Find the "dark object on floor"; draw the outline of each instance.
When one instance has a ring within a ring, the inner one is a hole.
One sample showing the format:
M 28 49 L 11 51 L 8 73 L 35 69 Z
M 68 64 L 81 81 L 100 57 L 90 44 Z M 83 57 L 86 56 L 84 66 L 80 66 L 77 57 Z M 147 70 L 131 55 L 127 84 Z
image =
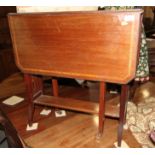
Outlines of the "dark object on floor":
M 4 147 L 8 147 L 7 146 L 10 148 L 20 148 L 24 147 L 23 143 L 24 144 L 18 134 L 15 128 L 4 112 L 0 109 L 0 122 L 2 134 L 1 135 L 3 136 L 1 141 L 1 145 L 2 143 Z M 3 143 L 5 142 L 5 144 L 7 139 L 7 144 L 4 145 Z
M 155 143 L 155 129 L 153 132 L 152 130 L 149 136 L 151 140 L 153 143 L 154 145 Z

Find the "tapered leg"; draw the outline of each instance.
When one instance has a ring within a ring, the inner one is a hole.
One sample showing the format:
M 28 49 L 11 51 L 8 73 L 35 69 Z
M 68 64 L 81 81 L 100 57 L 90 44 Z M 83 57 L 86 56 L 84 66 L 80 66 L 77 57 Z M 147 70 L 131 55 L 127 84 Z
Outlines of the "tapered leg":
M 106 90 L 106 86 L 105 82 L 100 82 L 100 89 L 99 104 L 99 123 L 98 130 L 97 139 L 98 139 L 102 136 L 103 132 L 104 125 L 105 113 L 105 98 Z
M 120 104 L 120 111 L 119 120 L 118 135 L 118 145 L 120 148 L 121 144 L 122 137 L 123 131 L 123 126 L 126 119 L 126 110 L 128 98 L 129 87 L 127 84 L 125 85 L 120 86 L 122 87 L 121 89 Z
M 32 126 L 32 123 L 34 111 L 33 96 L 33 87 L 32 80 L 32 76 L 27 74 L 24 74 L 25 84 L 26 84 L 27 98 L 29 104 L 28 115 L 28 122 L 29 126 Z
M 59 94 L 58 89 L 58 83 L 57 79 L 52 79 L 52 83 L 53 93 L 54 96 L 58 97 L 58 92 Z
M 32 126 L 33 121 L 34 109 L 34 105 L 33 100 L 37 97 L 43 93 L 43 85 L 42 78 L 35 76 L 33 76 L 28 74 L 24 74 L 25 84 L 26 84 L 27 96 L 28 101 L 29 105 L 28 116 L 28 122 L 29 126 Z
M 125 105 L 125 109 L 123 119 L 123 124 L 125 125 L 126 124 L 126 120 L 127 108 L 127 102 L 129 101 L 130 89 L 130 85 L 128 84 L 124 87 L 126 87 L 125 90 L 126 88 L 125 93 L 124 99 Z

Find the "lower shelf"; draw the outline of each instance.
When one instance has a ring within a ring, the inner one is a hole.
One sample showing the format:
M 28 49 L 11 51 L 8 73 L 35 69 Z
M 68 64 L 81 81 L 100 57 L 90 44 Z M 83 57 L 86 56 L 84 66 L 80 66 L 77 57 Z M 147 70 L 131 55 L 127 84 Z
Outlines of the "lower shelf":
M 99 103 L 95 102 L 84 101 L 75 99 L 59 97 L 50 96 L 44 95 L 42 95 L 40 96 L 34 100 L 34 103 L 38 105 L 44 105 L 58 108 L 71 110 L 75 111 L 86 112 L 84 113 L 98 114 L 99 108 Z M 119 116 L 119 108 L 118 106 L 114 106 L 110 104 L 106 104 L 106 108 L 105 113 L 106 116 L 114 117 L 118 118 Z

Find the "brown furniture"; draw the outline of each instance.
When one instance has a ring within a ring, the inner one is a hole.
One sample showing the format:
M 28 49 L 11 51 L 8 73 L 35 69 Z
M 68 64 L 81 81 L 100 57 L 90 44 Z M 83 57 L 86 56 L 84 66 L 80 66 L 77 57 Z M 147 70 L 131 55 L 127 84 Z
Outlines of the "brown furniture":
M 20 69 L 25 75 L 25 79 L 29 102 L 29 124 L 32 124 L 34 109 L 35 104 L 45 105 L 55 107 L 80 111 L 88 113 L 99 114 L 98 138 L 102 135 L 104 122 L 106 81 L 107 82 L 122 84 L 122 90 L 120 104 L 120 116 L 118 134 L 118 146 L 121 145 L 123 126 L 125 116 L 126 102 L 128 94 L 128 84 L 135 76 L 136 69 L 141 21 L 142 10 L 124 11 L 115 12 L 109 11 L 102 12 L 98 11 L 82 12 L 72 12 L 50 13 L 37 13 L 15 14 L 10 14 L 8 16 L 10 28 L 14 49 L 16 63 Z M 58 92 L 58 84 L 55 77 L 59 77 L 76 78 L 88 80 L 100 81 L 100 92 L 99 103 L 94 103 L 59 97 Z M 50 96 L 43 95 L 43 90 L 42 75 L 53 76 L 53 81 L 52 79 L 54 95 Z
M 150 76 L 154 76 L 155 74 L 155 39 L 149 38 L 147 38 L 146 41 L 147 41 L 148 53 L 148 60 L 149 68 Z
M 155 75 L 155 47 L 153 48 L 149 48 L 148 51 L 148 57 L 149 67 L 150 75 L 153 76 Z
M 3 127 L 5 135 L 6 135 L 6 138 L 8 145 L 9 148 L 22 148 L 26 146 L 25 144 L 20 137 L 17 132 L 15 128 L 7 116 L 2 110 L 1 108 L 0 111 L 0 125 Z

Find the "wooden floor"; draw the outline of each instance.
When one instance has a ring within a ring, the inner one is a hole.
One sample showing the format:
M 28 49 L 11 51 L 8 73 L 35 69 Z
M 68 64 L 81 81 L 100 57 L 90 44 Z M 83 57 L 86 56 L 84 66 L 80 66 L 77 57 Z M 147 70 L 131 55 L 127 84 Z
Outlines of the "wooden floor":
M 25 101 L 21 103 L 16 106 L 12 107 L 7 106 L 1 103 L 0 105 L 8 115 L 14 125 L 21 136 L 30 147 L 41 147 L 60 148 L 64 147 L 75 148 L 75 147 L 98 148 L 114 147 L 114 144 L 117 140 L 117 134 L 118 120 L 110 118 L 106 118 L 104 132 L 104 134 L 100 140 L 96 140 L 97 126 L 98 119 L 96 115 L 91 115 L 77 112 L 67 111 L 67 116 L 60 118 L 56 118 L 54 114 L 54 109 L 52 109 L 52 113 L 48 116 L 41 116 L 40 111 L 46 107 L 37 106 L 35 111 L 34 122 L 38 122 L 39 126 L 37 130 L 33 131 L 26 131 L 27 119 L 28 104 L 25 98 Z M 72 86 L 60 85 L 60 96 L 65 96 L 80 99 L 94 101 L 94 102 L 98 101 L 98 83 L 90 83 L 88 88 L 84 88 L 76 86 Z M 0 84 L 0 95 L 1 101 L 6 98 L 12 95 L 16 95 L 25 97 L 25 91 L 22 75 L 16 74 L 7 79 Z M 148 82 L 148 83 L 141 85 L 139 89 L 137 89 L 134 100 L 137 104 L 142 100 L 144 96 L 143 94 L 143 90 L 148 90 L 150 93 L 150 95 L 154 95 L 155 86 L 154 82 Z M 130 147 L 137 147 L 135 148 L 141 147 L 133 136 L 129 130 L 124 130 L 123 139 Z M 46 90 L 49 90 L 45 93 L 51 93 L 49 87 L 50 89 L 50 84 L 45 84 Z M 117 104 L 119 101 L 117 96 L 112 96 L 113 100 Z M 107 97 L 107 101 L 111 98 Z

